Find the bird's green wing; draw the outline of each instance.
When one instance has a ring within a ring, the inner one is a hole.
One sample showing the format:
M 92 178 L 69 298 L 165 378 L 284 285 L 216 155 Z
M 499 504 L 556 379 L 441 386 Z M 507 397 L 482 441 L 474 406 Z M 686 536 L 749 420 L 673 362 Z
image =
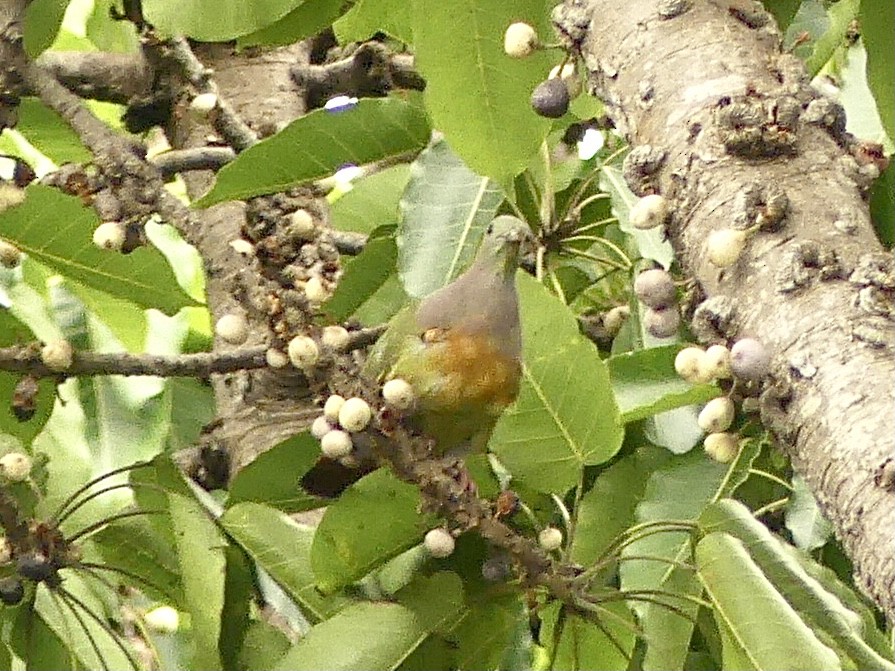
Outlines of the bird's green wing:
M 369 377 L 380 380 L 385 378 L 391 371 L 410 343 L 415 340 L 419 343 L 418 327 L 416 317 L 418 302 L 415 301 L 398 312 L 390 321 L 386 330 L 370 350 L 363 372 Z

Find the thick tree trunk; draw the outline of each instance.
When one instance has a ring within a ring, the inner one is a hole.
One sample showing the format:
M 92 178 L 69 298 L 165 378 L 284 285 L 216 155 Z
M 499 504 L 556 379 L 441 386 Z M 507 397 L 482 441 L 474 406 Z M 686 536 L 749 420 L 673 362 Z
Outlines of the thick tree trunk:
M 665 158 L 653 173 L 648 161 L 627 161 L 626 177 L 636 194 L 657 191 L 669 197 L 674 213 L 668 231 L 684 269 L 699 283 L 707 299 L 696 308 L 692 328 L 700 339 L 717 343 L 748 336 L 760 340 L 774 355 L 773 371 L 762 394 L 762 417 L 814 493 L 854 563 L 858 581 L 892 621 L 895 617 L 895 502 L 890 473 L 895 437 L 892 426 L 895 373 L 893 314 L 895 262 L 878 244 L 870 222 L 866 194 L 876 166 L 863 159 L 862 146 L 843 132 L 841 110 L 813 93 L 800 62 L 780 50 L 780 32 L 758 2 L 671 1 L 622 3 L 611 0 L 570 0 L 555 10 L 554 19 L 567 41 L 581 50 L 591 88 L 641 158 Z M 710 231 L 772 221 L 781 208 L 786 213 L 776 231 L 753 234 L 737 263 L 721 272 L 708 262 L 704 244 Z

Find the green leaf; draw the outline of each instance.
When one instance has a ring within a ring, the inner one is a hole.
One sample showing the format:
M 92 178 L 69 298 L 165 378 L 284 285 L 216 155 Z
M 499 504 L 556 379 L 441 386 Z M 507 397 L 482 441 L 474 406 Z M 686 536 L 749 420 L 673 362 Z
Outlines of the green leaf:
M 410 177 L 411 168 L 410 164 L 399 164 L 353 182 L 352 189 L 331 204 L 331 224 L 338 230 L 370 234 L 378 227 L 397 223 L 399 201 Z
M 634 242 L 642 257 L 654 260 L 664 268 L 668 269 L 673 261 L 674 253 L 670 243 L 664 238 L 664 234 L 661 228 L 646 230 L 637 229 L 630 225 L 629 215 L 631 209 L 638 199 L 629 189 L 623 177 L 621 167 L 614 164 L 602 165 L 599 183 L 601 189 L 610 194 L 613 215 L 618 218 L 619 228 L 633 238 Z
M 159 251 L 152 247 L 141 247 L 126 255 L 97 248 L 92 242 L 93 231 L 99 222 L 92 209 L 85 208 L 77 198 L 64 195 L 55 189 L 37 184 L 28 187 L 26 200 L 20 205 L 5 211 L 0 218 L 0 234 L 43 265 L 68 278 L 115 297 L 130 301 L 144 308 L 157 308 L 170 315 L 193 302 L 180 288 L 168 263 Z
M 27 671 L 79 671 L 82 667 L 78 665 L 78 660 L 68 648 L 68 640 L 57 635 L 35 611 L 33 604 L 26 603 L 16 609 L 9 641 L 10 647 L 20 659 L 27 660 Z M 7 608 L 5 614 L 11 611 Z
M 342 322 L 355 313 L 357 309 L 379 291 L 390 277 L 395 275 L 398 252 L 394 237 L 382 237 L 368 241 L 360 255 L 346 263 L 342 277 L 332 296 L 321 309 L 335 322 Z
M 538 116 L 530 107 L 530 93 L 549 71 L 552 64 L 546 52 L 537 52 L 524 59 L 514 59 L 503 53 L 503 35 L 508 25 L 521 19 L 538 26 L 545 9 L 542 0 L 520 0 L 510 3 L 500 0 L 458 0 L 450 3 L 439 0 L 417 0 L 414 4 L 413 34 L 417 67 L 426 80 L 425 100 L 433 125 L 443 132 L 454 150 L 472 170 L 506 185 L 517 174 L 526 168 L 550 130 L 550 120 Z
M 92 160 L 92 154 L 86 149 L 78 136 L 59 114 L 46 106 L 38 98 L 26 97 L 21 100 L 18 109 L 19 114 L 16 129 L 37 149 L 58 164 L 67 163 L 83 163 Z
M 347 163 L 362 164 L 421 149 L 428 142 L 430 131 L 425 115 L 417 106 L 396 98 L 363 99 L 352 109 L 340 112 L 318 109 L 290 123 L 285 129 L 247 149 L 218 173 L 216 184 L 209 193 L 197 202 L 197 206 L 205 207 L 221 202 L 281 191 L 296 184 L 327 176 Z
M 346 490 L 339 499 L 328 506 L 315 536 L 311 553 L 312 565 L 318 586 L 323 592 L 331 592 L 362 577 L 378 566 L 418 543 L 424 534 L 435 522 L 432 515 L 419 515 L 420 495 L 416 487 L 400 482 L 386 469 L 380 469 L 363 478 Z
M 850 28 L 852 22 L 857 18 L 860 2 L 859 0 L 842 0 L 831 5 L 828 10 L 830 24 L 826 31 L 816 40 L 813 51 L 806 61 L 806 67 L 810 76 L 814 77 L 833 56 L 837 49 L 846 45 L 846 35 Z
M 700 452 L 671 458 L 650 476 L 642 500 L 636 510 L 636 521 L 644 523 L 672 520 L 695 521 L 722 484 L 726 468 L 705 458 Z M 690 536 L 687 532 L 663 531 L 634 542 L 624 548 L 623 557 L 631 557 L 620 564 L 621 585 L 624 590 L 666 590 L 676 594 L 698 597 L 702 589 L 692 571 L 660 561 L 634 559 L 635 556 L 649 556 L 687 563 L 690 557 Z M 693 622 L 656 605 L 635 602 L 634 609 L 638 612 L 647 645 L 643 668 L 667 671 L 683 668 L 693 630 Z M 667 599 L 690 617 L 695 617 L 698 608 L 693 603 L 672 599 Z
M 568 611 L 561 615 L 558 624 L 560 631 L 551 669 L 555 671 L 578 671 L 586 669 L 598 669 L 602 671 L 626 671 L 629 667 L 629 660 L 616 647 L 617 643 L 630 658 L 636 641 L 632 628 L 635 624 L 633 617 L 626 604 L 622 602 L 609 602 L 601 606 L 602 613 L 591 617 L 598 617 L 600 625 L 573 611 Z M 542 635 L 542 640 L 553 633 L 549 630 Z M 620 619 L 628 623 L 627 627 Z
M 135 53 L 139 47 L 139 39 L 135 25 L 131 22 L 112 19 L 110 12 L 112 7 L 117 5 L 116 0 L 94 0 L 93 9 L 86 22 L 86 37 L 101 51 L 112 52 Z
M 224 593 L 225 597 L 222 612 L 219 645 L 220 654 L 224 669 L 238 669 L 239 655 L 245 640 L 250 622 L 250 612 L 255 594 L 254 574 L 248 557 L 241 549 L 233 545 L 227 545 L 225 549 L 226 569 Z
M 24 33 L 24 46 L 29 57 L 33 59 L 52 45 L 61 26 L 69 0 L 34 0 L 27 5 L 25 12 Z
M 103 528 L 92 536 L 102 556 L 104 565 L 113 568 L 120 568 L 143 578 L 153 586 L 140 581 L 120 576 L 111 571 L 107 572 L 99 570 L 99 574 L 114 581 L 123 582 L 137 588 L 151 596 L 182 609 L 187 609 L 179 573 L 179 565 L 175 551 L 149 522 L 142 518 L 131 518 L 118 521 Z
M 819 641 L 812 631 L 780 594 L 748 554 L 741 541 L 725 533 L 710 533 L 697 544 L 695 555 L 699 577 L 715 607 L 715 617 L 731 634 L 726 643 L 733 644 L 754 669 L 770 670 L 785 669 L 795 671 L 838 670 L 842 667 L 835 653 Z
M 56 383 L 50 378 L 44 378 L 32 384 L 24 383 L 30 387 L 35 386 L 37 392 L 34 396 L 18 394 L 18 399 L 15 393 L 18 386 L 23 380 L 23 375 L 2 371 L 0 375 L 0 434 L 12 434 L 28 447 L 34 438 L 43 428 L 49 418 L 54 406 Z M 13 316 L 8 309 L 0 305 L 0 347 L 22 345 L 35 340 L 33 333 Z M 14 405 L 24 411 L 33 406 L 34 412 L 29 418 L 25 412 L 20 420 L 13 411 Z M 24 391 L 24 387 L 18 388 Z
M 389 671 L 397 668 L 424 640 L 426 632 L 413 611 L 398 604 L 382 603 L 360 603 L 346 608 L 328 620 L 315 626 L 281 659 L 276 667 L 276 671 L 318 671 L 323 668 L 329 671 Z
M 237 39 L 237 45 L 241 48 L 259 45 L 274 46 L 285 46 L 293 44 L 305 38 L 314 36 L 330 25 L 341 13 L 344 0 L 304 0 L 301 4 L 276 22 L 250 34 L 242 36 Z
M 456 651 L 455 669 L 490 669 L 497 668 L 505 654 L 507 647 L 512 641 L 521 619 L 528 617 L 528 612 L 522 600 L 522 595 L 516 590 L 508 592 L 496 593 L 482 592 L 477 599 L 472 595 L 461 620 L 451 631 L 448 637 Z
M 211 519 L 195 499 L 169 493 L 168 498 L 177 546 L 177 551 L 186 602 L 191 618 L 192 637 L 196 645 L 191 667 L 213 670 L 222 668 L 218 644 L 221 632 L 221 617 L 223 613 L 225 565 L 224 549 L 226 541 Z
M 538 282 L 524 273 L 518 275 L 523 335 L 523 378 L 518 399 L 498 422 L 490 442 L 490 448 L 513 475 L 538 491 L 562 494 L 577 483 L 585 466 L 604 463 L 620 449 L 624 433 L 615 399 L 610 392 L 608 369 L 593 345 L 580 334 L 574 314 Z
M 464 593 L 463 584 L 459 576 L 452 572 L 442 571 L 430 576 L 417 575 L 414 580 L 396 594 L 396 600 L 414 612 L 418 620 L 428 631 L 442 633 L 454 625 L 464 605 Z
M 860 615 L 846 605 L 800 565 L 798 555 L 760 523 L 744 505 L 731 499 L 725 499 L 707 507 L 700 519 L 701 526 L 711 535 L 728 534 L 740 541 L 753 560 L 776 589 L 779 595 L 798 611 L 800 616 L 814 631 L 826 633 L 828 645 L 832 644 L 853 661 L 858 669 L 895 669 L 891 661 L 882 659 L 876 651 L 862 639 L 865 625 Z
M 791 531 L 795 545 L 800 549 L 809 552 L 823 546 L 831 537 L 833 532 L 832 525 L 823 515 L 812 493 L 808 488 L 807 484 L 801 476 L 794 475 L 792 481 L 793 491 L 786 509 L 785 520 L 786 527 Z
M 714 385 L 707 384 L 693 385 L 683 380 L 674 370 L 674 360 L 680 348 L 676 344 L 622 353 L 611 357 L 607 360 L 613 389 L 625 423 L 639 420 L 672 409 L 705 402 L 719 395 L 719 389 Z
M 875 184 L 871 193 L 870 204 L 873 223 L 881 243 L 890 248 L 895 242 L 895 163 L 890 163 Z
M 633 453 L 623 457 L 598 475 L 591 489 L 586 492 L 576 510 L 577 525 L 571 548 L 571 560 L 586 567 L 594 563 L 616 536 L 635 524 L 635 510 L 642 497 L 651 473 L 667 461 L 671 455 L 667 450 L 650 446 L 644 446 Z
M 781 32 L 785 33 L 796 14 L 802 1 L 800 0 L 773 0 L 767 3 L 766 8 L 775 18 Z
M 319 442 L 308 433 L 304 432 L 289 438 L 261 454 L 237 473 L 229 488 L 228 507 L 244 502 L 264 503 L 285 512 L 293 513 L 320 507 L 321 503 L 320 499 L 304 493 L 299 484 L 302 477 L 316 462 L 320 456 Z
M 241 0 L 217 0 L 210 4 L 202 0 L 185 0 L 175 3 L 165 0 L 143 0 L 142 5 L 144 16 L 157 30 L 168 35 L 184 35 L 200 41 L 211 42 L 225 41 L 257 31 L 277 21 L 297 7 L 301 0 L 254 0 L 248 3 Z
M 397 238 L 398 250 L 398 269 L 405 289 L 410 296 L 423 297 L 446 284 L 459 274 L 472 258 L 487 225 L 493 218 L 503 198 L 501 188 L 489 179 L 475 174 L 453 153 L 446 142 L 440 141 L 425 150 L 412 166 L 411 177 L 400 203 L 401 221 Z
M 396 273 L 389 276 L 380 288 L 354 313 L 354 317 L 362 324 L 366 326 L 372 326 L 384 323 L 396 314 L 403 306 L 407 304 L 408 298 Z
M 143 308 L 127 300 L 122 299 L 69 279 L 65 283 L 64 287 L 80 299 L 84 306 L 108 327 L 125 348 L 132 353 L 142 353 L 145 347 L 147 330 L 147 318 Z
M 895 58 L 892 47 L 892 36 L 895 31 L 895 5 L 890 2 L 876 2 L 865 0 L 860 6 L 861 37 L 867 52 L 867 80 L 875 98 L 883 126 L 891 141 L 895 141 L 895 80 L 892 75 L 895 71 Z
M 358 0 L 348 13 L 336 22 L 332 27 L 340 43 L 344 44 L 355 41 L 364 41 L 380 30 L 406 44 L 412 43 L 413 32 L 411 25 L 412 3 L 405 0 Z
M 324 597 L 316 590 L 314 574 L 311 569 L 311 551 L 314 529 L 297 524 L 287 515 L 268 506 L 255 503 L 239 503 L 228 509 L 220 519 L 222 527 L 248 554 L 302 609 L 314 622 L 327 618 L 347 602 L 343 597 Z

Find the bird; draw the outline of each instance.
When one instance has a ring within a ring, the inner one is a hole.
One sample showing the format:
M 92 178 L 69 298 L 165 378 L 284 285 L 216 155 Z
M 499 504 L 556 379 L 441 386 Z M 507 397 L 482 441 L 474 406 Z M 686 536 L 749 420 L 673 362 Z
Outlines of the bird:
M 500 215 L 488 224 L 475 257 L 468 269 L 451 282 L 419 301 L 411 303 L 391 319 L 386 330 L 371 350 L 363 369 L 363 375 L 381 382 L 400 378 L 411 385 L 416 400 L 413 412 L 407 419 L 409 427 L 434 440 L 435 456 L 455 456 L 484 451 L 494 426 L 503 412 L 518 396 L 522 371 L 522 343 L 518 296 L 515 280 L 522 244 L 533 237 L 527 224 L 514 216 Z M 316 467 L 303 478 L 303 487 L 312 493 L 339 491 L 348 485 L 316 486 L 311 476 Z M 329 480 L 338 480 L 339 468 L 330 462 L 317 471 Z

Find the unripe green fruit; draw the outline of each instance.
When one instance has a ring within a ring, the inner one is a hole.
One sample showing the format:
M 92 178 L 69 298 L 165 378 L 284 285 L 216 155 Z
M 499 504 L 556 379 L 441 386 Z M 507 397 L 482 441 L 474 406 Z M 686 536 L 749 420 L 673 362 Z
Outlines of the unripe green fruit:
M 177 610 L 169 606 L 159 606 L 147 612 L 144 617 L 144 621 L 149 628 L 159 633 L 168 634 L 174 634 L 179 628 L 179 614 Z
M 548 118 L 559 118 L 565 115 L 568 111 L 570 100 L 568 88 L 562 80 L 555 78 L 541 82 L 533 91 L 531 97 L 531 105 L 535 112 L 541 116 Z
M 730 351 L 724 345 L 712 345 L 707 349 L 703 358 L 702 364 L 706 376 L 712 379 L 729 379 L 732 375 L 730 364 Z
M 451 555 L 455 548 L 455 541 L 452 535 L 444 528 L 439 527 L 431 530 L 424 536 L 424 546 L 430 555 L 435 558 L 445 558 Z
M 397 410 L 406 410 L 412 407 L 415 401 L 416 396 L 412 386 L 403 379 L 396 378 L 388 381 L 384 384 L 382 389 L 383 397 L 386 403 Z
M 41 359 L 44 364 L 52 370 L 61 372 L 69 369 L 73 362 L 73 357 L 74 351 L 72 345 L 66 340 L 62 339 L 49 342 L 44 345 L 41 350 Z
M 538 536 L 538 542 L 541 548 L 549 552 L 557 549 L 561 547 L 563 542 L 563 535 L 562 531 L 555 527 L 549 526 L 541 530 Z
M 318 440 L 322 440 L 323 437 L 334 429 L 334 427 L 325 416 L 320 416 L 315 419 L 310 428 L 311 435 Z
M 710 233 L 706 242 L 708 259 L 714 265 L 722 268 L 731 266 L 736 262 L 745 246 L 747 238 L 746 231 L 734 229 L 722 229 Z
M 283 368 L 290 363 L 290 359 L 287 354 L 274 348 L 268 348 L 265 353 L 265 359 L 268 366 L 275 369 Z
M 297 336 L 288 343 L 288 355 L 291 362 L 295 367 L 303 370 L 311 368 L 316 364 L 319 358 L 319 349 L 315 341 L 311 338 L 307 336 Z
M 650 269 L 638 274 L 634 282 L 634 291 L 639 300 L 648 307 L 658 310 L 674 307 L 677 301 L 677 291 L 671 274 L 661 269 Z
M 372 411 L 368 403 L 361 398 L 354 397 L 346 400 L 339 411 L 339 423 L 345 430 L 353 433 L 361 431 L 366 428 L 372 417 Z
M 297 209 L 290 216 L 290 220 L 289 233 L 296 238 L 302 240 L 313 240 L 316 235 L 316 228 L 314 220 L 311 214 L 306 209 Z
M 324 346 L 331 349 L 339 351 L 346 347 L 350 341 L 350 334 L 344 327 L 336 325 L 324 327 L 321 337 L 321 341 Z
M 119 251 L 123 248 L 126 238 L 126 231 L 124 226 L 118 222 L 104 222 L 97 227 L 93 233 L 93 243 L 98 247 L 109 250 Z
M 629 221 L 634 228 L 642 230 L 652 229 L 661 225 L 666 221 L 668 214 L 668 206 L 666 198 L 657 194 L 649 194 L 639 199 L 631 209 L 629 217 Z
M 334 394 L 329 397 L 325 403 L 323 409 L 324 417 L 332 423 L 338 423 L 340 411 L 345 403 L 344 397 Z
M 614 307 L 605 313 L 603 320 L 603 325 L 609 335 L 613 337 L 618 334 L 625 321 L 630 317 L 630 308 L 626 305 Z
M 215 324 L 215 332 L 221 339 L 230 344 L 237 345 L 243 344 L 247 339 L 249 330 L 247 321 L 244 316 L 234 313 L 230 313 L 222 316 Z
M 730 463 L 737 456 L 739 449 L 738 440 L 733 434 L 727 433 L 710 433 L 704 440 L 704 449 L 707 455 L 714 460 L 720 463 Z
M 353 443 L 350 435 L 344 431 L 340 430 L 332 430 L 324 435 L 321 440 L 321 450 L 324 455 L 331 459 L 340 459 L 350 454 L 353 448 Z
M 644 311 L 643 318 L 643 324 L 648 333 L 654 337 L 659 338 L 671 338 L 677 334 L 680 324 L 680 316 L 676 306 L 659 309 L 648 308 Z
M 18 248 L 11 244 L 3 240 L 0 240 L 0 265 L 8 269 L 12 269 L 18 266 L 21 261 L 22 254 Z
M 316 276 L 312 276 L 307 281 L 304 288 L 305 294 L 309 301 L 314 304 L 320 304 L 327 300 L 329 293 L 320 277 Z
M 770 356 L 765 347 L 758 340 L 746 338 L 737 341 L 731 348 L 731 370 L 736 377 L 752 382 L 759 381 L 767 375 L 770 369 Z
M 0 472 L 8 481 L 15 482 L 21 482 L 27 479 L 30 475 L 33 464 L 32 459 L 26 454 L 19 452 L 10 452 L 0 458 Z
M 676 355 L 675 362 L 675 370 L 680 377 L 689 382 L 695 384 L 709 381 L 708 379 L 704 379 L 702 371 L 704 369 L 703 362 L 705 351 L 698 347 L 692 346 L 683 349 Z
M 504 50 L 507 55 L 516 58 L 521 58 L 529 55 L 538 47 L 538 37 L 534 28 L 526 22 L 517 22 L 512 24 L 506 29 L 504 37 Z
M 700 412 L 697 419 L 697 423 L 701 429 L 707 433 L 718 433 L 726 431 L 731 425 L 733 421 L 735 413 L 735 407 L 733 401 L 727 397 L 719 397 L 709 401 Z
M 0 579 L 0 602 L 8 606 L 14 606 L 20 604 L 24 596 L 24 587 L 21 580 L 16 577 L 12 576 Z

